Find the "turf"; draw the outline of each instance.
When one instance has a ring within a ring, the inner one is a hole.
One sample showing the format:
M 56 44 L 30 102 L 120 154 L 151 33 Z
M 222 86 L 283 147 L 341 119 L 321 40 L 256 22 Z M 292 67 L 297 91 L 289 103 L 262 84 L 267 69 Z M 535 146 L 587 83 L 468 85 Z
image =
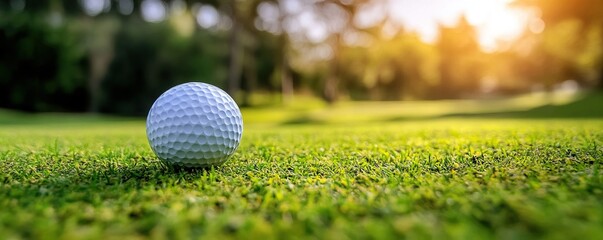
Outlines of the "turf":
M 84 121 L 49 122 L 8 120 L 0 128 L 0 239 L 113 239 L 136 238 L 170 239 L 225 238 L 261 239 L 293 238 L 350 239 L 498 238 L 503 239 L 543 238 L 558 239 L 602 239 L 603 233 L 603 119 L 595 117 L 582 118 L 440 117 L 416 120 L 391 119 L 389 115 L 380 120 L 331 121 L 290 124 L 287 118 L 273 124 L 247 124 L 240 147 L 232 159 L 222 166 L 206 170 L 179 170 L 163 166 L 147 145 L 143 120 L 93 118 L 86 116 Z M 243 111 L 253 118 L 266 109 Z M 332 111 L 347 111 L 345 106 Z

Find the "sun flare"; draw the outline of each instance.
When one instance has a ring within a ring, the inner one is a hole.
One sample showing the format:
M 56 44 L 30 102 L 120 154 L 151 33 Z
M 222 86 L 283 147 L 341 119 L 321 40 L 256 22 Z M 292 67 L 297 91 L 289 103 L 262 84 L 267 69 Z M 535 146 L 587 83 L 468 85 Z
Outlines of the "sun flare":
M 506 0 L 491 0 L 489 1 L 462 1 L 466 10 L 465 13 L 469 22 L 477 28 L 479 40 L 483 47 L 487 50 L 493 50 L 500 46 L 497 42 L 516 38 L 524 31 L 530 16 L 525 10 L 521 10 L 511 7 Z
M 460 16 L 464 15 L 471 24 L 476 27 L 479 41 L 483 48 L 488 51 L 496 50 L 501 47 L 500 43 L 506 41 L 516 38 L 523 32 L 527 24 L 534 14 L 528 10 L 515 8 L 509 5 L 510 0 L 427 0 L 423 1 L 405 0 L 396 1 L 390 0 L 390 13 L 394 20 L 401 22 L 403 25 L 417 32 L 427 41 L 434 41 L 437 36 L 437 27 L 439 23 L 448 26 L 452 26 L 456 24 Z

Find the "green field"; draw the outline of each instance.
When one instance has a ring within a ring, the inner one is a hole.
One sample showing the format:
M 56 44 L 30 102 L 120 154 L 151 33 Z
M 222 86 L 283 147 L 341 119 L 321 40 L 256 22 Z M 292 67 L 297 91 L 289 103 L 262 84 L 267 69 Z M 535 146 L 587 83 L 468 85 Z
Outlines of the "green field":
M 34 115 L 9 111 L 0 111 L 0 239 L 132 239 L 141 238 L 164 239 L 232 238 L 253 239 L 304 238 L 335 239 L 422 239 L 445 238 L 467 239 L 484 238 L 517 239 L 537 238 L 558 239 L 603 239 L 603 95 L 589 95 L 556 101 L 515 98 L 503 100 L 385 103 L 344 103 L 334 106 L 294 104 L 281 110 L 275 107 L 243 110 L 246 125 L 241 145 L 232 159 L 222 166 L 207 170 L 175 170 L 162 165 L 149 148 L 146 138 L 143 119 L 82 115 L 48 114 Z

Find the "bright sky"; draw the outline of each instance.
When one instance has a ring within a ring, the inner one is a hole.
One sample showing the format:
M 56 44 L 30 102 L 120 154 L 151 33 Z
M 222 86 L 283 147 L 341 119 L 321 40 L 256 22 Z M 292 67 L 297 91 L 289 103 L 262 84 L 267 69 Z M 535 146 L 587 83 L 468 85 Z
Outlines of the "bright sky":
M 483 48 L 487 50 L 496 49 L 498 40 L 510 40 L 519 36 L 524 30 L 528 22 L 531 21 L 533 13 L 524 9 L 514 8 L 507 5 L 512 0 L 389 0 L 389 6 L 390 15 L 397 21 L 403 24 L 405 28 L 418 32 L 425 41 L 432 42 L 437 36 L 437 28 L 439 23 L 449 26 L 455 25 L 462 13 L 466 16 L 469 22 L 477 28 L 479 41 Z

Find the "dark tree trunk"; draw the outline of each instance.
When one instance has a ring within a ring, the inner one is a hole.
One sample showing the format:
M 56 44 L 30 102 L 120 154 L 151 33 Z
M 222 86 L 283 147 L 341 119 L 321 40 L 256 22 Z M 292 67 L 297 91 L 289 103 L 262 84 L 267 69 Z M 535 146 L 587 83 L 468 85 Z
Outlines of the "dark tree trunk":
M 323 92 L 323 98 L 327 103 L 332 104 L 338 100 L 339 90 L 339 70 L 338 66 L 339 60 L 339 52 L 340 38 L 339 34 L 335 34 L 333 41 L 331 45 L 333 54 L 330 63 L 330 67 L 326 78 L 324 87 Z
M 89 112 L 98 112 L 99 110 L 101 94 L 101 87 L 102 81 L 107 71 L 109 65 L 112 59 L 112 54 L 104 52 L 92 51 L 89 56 L 90 69 L 90 73 L 88 85 L 89 95 L 89 106 L 88 108 Z
M 282 34 L 280 38 L 281 57 L 280 62 L 281 93 L 283 102 L 289 102 L 292 97 L 294 89 L 293 90 L 293 85 L 288 58 L 287 51 L 287 43 L 286 34 Z
M 237 95 L 240 88 L 240 80 L 242 69 L 242 63 L 243 53 L 241 49 L 241 25 L 236 5 L 234 2 L 229 5 L 229 11 L 230 17 L 232 21 L 232 27 L 230 32 L 229 47 L 229 67 L 227 87 L 227 91 L 233 98 Z
M 89 99 L 88 112 L 98 112 L 100 107 L 102 94 L 102 82 L 109 69 L 109 68 L 114 56 L 113 37 L 116 31 L 116 25 L 111 18 L 107 18 L 98 20 L 92 20 L 87 16 L 85 20 L 90 28 L 95 30 L 87 30 L 89 72 L 88 83 Z
M 254 61 L 248 61 L 244 68 L 245 80 L 246 80 L 244 84 L 244 93 L 241 106 L 250 106 L 252 105 L 251 100 L 251 96 L 253 93 L 256 87 L 257 83 L 257 69 Z

